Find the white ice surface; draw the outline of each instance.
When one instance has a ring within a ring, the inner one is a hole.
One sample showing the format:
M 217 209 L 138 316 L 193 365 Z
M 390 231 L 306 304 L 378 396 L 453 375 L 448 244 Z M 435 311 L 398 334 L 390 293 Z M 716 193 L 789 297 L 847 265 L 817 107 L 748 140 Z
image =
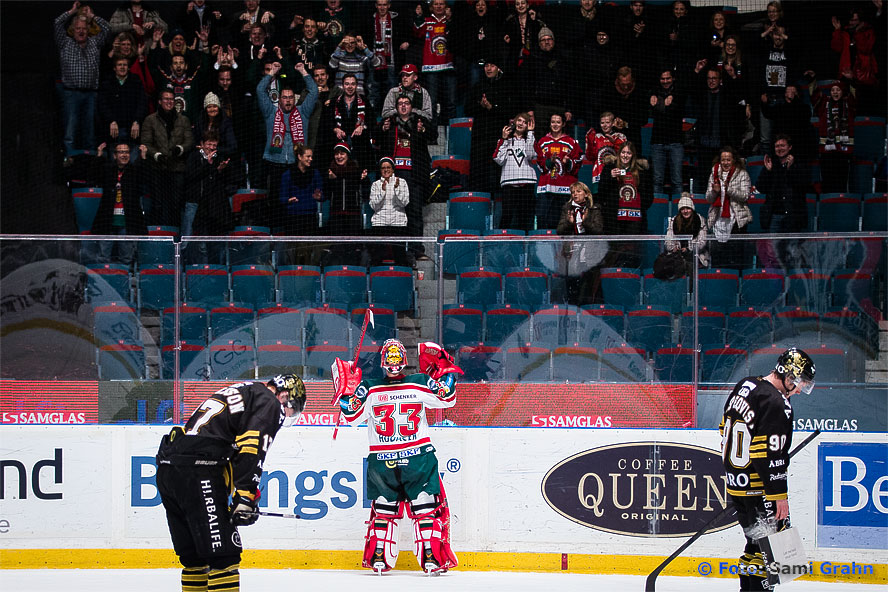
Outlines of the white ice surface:
M 544 592 L 644 591 L 645 580 L 644 576 L 455 571 L 436 577 L 427 577 L 419 572 L 398 571 L 378 576 L 366 571 L 304 570 L 275 570 L 245 569 L 241 572 L 241 591 L 246 592 L 271 592 L 279 590 L 380 592 L 471 591 Z M 39 592 L 61 590 L 68 592 L 127 591 L 175 592 L 180 590 L 179 570 L 165 569 L 101 570 L 97 569 L 45 569 L 41 570 L 0 570 L 0 589 L 4 592 Z M 738 591 L 738 581 L 734 579 L 693 577 L 662 577 L 657 580 L 657 592 Z M 887 590 L 887 586 L 823 582 L 794 581 L 778 588 L 778 592 L 873 592 Z

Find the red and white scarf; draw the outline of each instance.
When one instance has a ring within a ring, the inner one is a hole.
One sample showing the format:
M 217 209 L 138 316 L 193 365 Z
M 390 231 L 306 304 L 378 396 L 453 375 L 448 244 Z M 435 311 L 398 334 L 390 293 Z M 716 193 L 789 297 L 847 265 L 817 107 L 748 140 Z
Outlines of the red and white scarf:
M 393 29 L 392 24 L 392 16 L 390 12 L 383 17 L 376 13 L 374 15 L 374 54 L 381 58 L 381 63 L 374 69 L 378 70 L 385 69 L 392 64 L 391 58 L 393 53 L 392 36 Z
M 281 153 L 283 149 L 284 139 L 286 128 L 284 121 L 284 112 L 279 106 L 275 114 L 273 125 L 271 146 L 268 151 L 275 154 Z M 305 138 L 302 117 L 297 108 L 295 106 L 289 114 L 289 129 L 292 141 L 294 147 L 299 144 L 305 144 Z
M 721 208 L 720 218 L 730 218 L 731 212 L 730 205 L 730 201 L 727 197 L 727 190 L 736 170 L 736 167 L 732 165 L 723 182 L 721 182 L 721 190 L 720 194 L 713 205 Z M 720 171 L 720 164 L 716 163 L 713 168 L 713 180 L 720 179 L 719 173 Z

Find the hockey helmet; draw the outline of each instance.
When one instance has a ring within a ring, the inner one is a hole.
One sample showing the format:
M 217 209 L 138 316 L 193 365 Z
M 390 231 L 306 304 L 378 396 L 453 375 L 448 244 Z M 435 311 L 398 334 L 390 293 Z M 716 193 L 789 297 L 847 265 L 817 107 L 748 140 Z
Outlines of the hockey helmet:
M 779 356 L 775 369 L 775 373 L 782 378 L 789 378 L 793 385 L 798 386 L 801 392 L 809 395 L 812 391 L 816 380 L 814 380 L 816 371 L 815 365 L 812 359 L 807 353 L 800 349 L 796 348 L 789 348 Z
M 396 339 L 387 339 L 382 346 L 381 367 L 393 375 L 401 374 L 407 365 L 406 350 L 402 342 Z
M 285 391 L 288 393 L 286 401 L 281 404 L 284 418 L 283 426 L 286 427 L 292 424 L 302 412 L 305 406 L 306 400 L 306 391 L 305 386 L 301 378 L 294 374 L 285 374 L 281 375 L 277 375 L 269 381 L 269 385 L 275 387 L 275 394 L 277 395 Z M 285 409 L 291 409 L 295 412 L 288 417 Z

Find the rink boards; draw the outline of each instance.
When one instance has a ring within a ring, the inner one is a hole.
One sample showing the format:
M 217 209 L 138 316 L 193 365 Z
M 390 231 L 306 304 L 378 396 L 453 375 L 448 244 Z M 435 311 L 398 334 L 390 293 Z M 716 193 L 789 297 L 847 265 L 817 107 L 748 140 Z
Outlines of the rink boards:
M 452 513 L 452 543 L 464 569 L 646 574 L 727 503 L 719 458 L 720 438 L 716 430 L 663 430 L 548 428 L 432 428 L 432 433 Z M 4 567 L 169 567 L 175 562 L 154 480 L 156 446 L 166 428 L 157 426 L 22 426 L 3 426 L 1 443 L 2 493 L 0 500 L 0 565 Z M 299 521 L 265 517 L 254 526 L 240 529 L 246 550 L 243 564 L 258 567 L 358 568 L 369 505 L 364 486 L 367 437 L 364 428 L 342 428 L 334 443 L 330 427 L 302 426 L 282 430 L 268 454 L 262 486 L 263 510 L 300 515 Z M 789 480 L 792 521 L 799 529 L 815 579 L 888 583 L 888 437 L 883 433 L 825 432 L 792 460 Z M 671 575 L 699 575 L 709 567 L 712 576 L 731 577 L 723 566 L 734 564 L 742 546 L 742 532 L 732 519 L 721 520 L 664 573 Z M 399 568 L 414 569 L 412 525 L 402 522 Z M 796 432 L 796 444 L 808 434 Z

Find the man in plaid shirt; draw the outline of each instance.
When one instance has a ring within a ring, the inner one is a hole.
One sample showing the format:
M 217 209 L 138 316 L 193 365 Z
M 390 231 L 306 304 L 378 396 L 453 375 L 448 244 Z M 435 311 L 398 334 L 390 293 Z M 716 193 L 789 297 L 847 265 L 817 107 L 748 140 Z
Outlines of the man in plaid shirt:
M 79 15 L 80 2 L 76 1 L 70 9 L 57 17 L 54 22 L 54 33 L 59 52 L 62 77 L 64 119 L 65 123 L 64 142 L 67 157 L 77 150 L 93 150 L 96 146 L 94 126 L 97 92 L 99 84 L 99 70 L 100 52 L 110 31 L 110 24 L 100 17 L 94 15 L 90 7 L 86 7 Z M 100 33 L 89 37 L 89 27 L 93 19 L 100 28 Z M 74 16 L 73 23 L 67 28 L 68 22 Z

